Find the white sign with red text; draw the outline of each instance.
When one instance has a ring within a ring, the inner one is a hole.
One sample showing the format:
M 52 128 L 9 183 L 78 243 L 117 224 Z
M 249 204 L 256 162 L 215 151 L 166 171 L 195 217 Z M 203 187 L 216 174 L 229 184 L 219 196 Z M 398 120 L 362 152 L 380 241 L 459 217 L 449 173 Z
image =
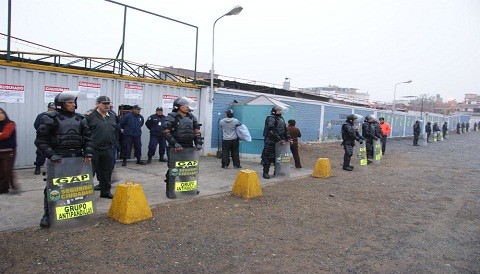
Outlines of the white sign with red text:
M 2 84 L 0 84 L 0 102 L 11 103 L 24 103 L 24 95 L 25 87 L 20 85 Z
M 69 90 L 69 88 L 63 87 L 49 86 L 45 86 L 44 92 L 45 96 L 44 97 L 44 101 L 45 103 L 49 103 L 54 101 L 56 95 L 57 95 L 61 92 L 67 90 Z
M 100 96 L 101 84 L 97 83 L 83 82 L 79 82 L 78 85 L 79 86 L 78 91 L 83 92 L 86 94 L 87 98 L 98 98 L 96 97 Z
M 134 99 L 141 100 L 143 97 L 143 86 L 134 84 L 125 84 L 125 93 L 124 98 L 127 99 Z

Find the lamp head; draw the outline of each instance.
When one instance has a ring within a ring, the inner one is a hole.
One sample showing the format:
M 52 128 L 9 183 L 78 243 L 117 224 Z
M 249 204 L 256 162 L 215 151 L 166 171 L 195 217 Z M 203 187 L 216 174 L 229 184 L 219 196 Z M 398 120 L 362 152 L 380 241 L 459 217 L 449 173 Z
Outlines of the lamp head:
M 231 9 L 228 13 L 225 14 L 226 16 L 237 15 L 243 10 L 243 7 L 239 6 L 235 6 L 235 7 Z

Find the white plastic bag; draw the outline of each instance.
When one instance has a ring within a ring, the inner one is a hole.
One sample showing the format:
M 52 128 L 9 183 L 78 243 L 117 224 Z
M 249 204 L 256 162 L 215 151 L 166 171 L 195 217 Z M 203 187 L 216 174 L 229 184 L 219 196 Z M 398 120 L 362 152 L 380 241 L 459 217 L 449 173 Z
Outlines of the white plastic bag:
M 241 140 L 250 141 L 248 142 L 252 141 L 252 139 L 249 131 L 245 124 L 239 125 L 241 126 L 236 127 L 236 132 L 238 136 Z

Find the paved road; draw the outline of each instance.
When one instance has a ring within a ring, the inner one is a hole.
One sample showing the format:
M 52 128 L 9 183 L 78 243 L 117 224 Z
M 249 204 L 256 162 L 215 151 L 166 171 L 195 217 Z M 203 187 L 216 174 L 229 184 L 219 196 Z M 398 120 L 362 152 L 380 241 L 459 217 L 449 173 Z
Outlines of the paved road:
M 18 194 L 8 194 L 0 195 L 0 231 L 18 230 L 27 228 L 38 227 L 40 219 L 43 213 L 43 191 L 45 184 L 43 180 L 44 176 L 33 174 L 33 169 L 24 169 L 16 171 L 17 180 L 22 191 Z M 143 166 L 135 164 L 135 162 L 129 162 L 127 167 L 122 167 L 118 161 L 113 177 L 116 182 L 112 188 L 112 192 L 114 192 L 115 185 L 129 180 L 141 184 L 150 207 L 160 204 L 176 201 L 166 198 L 164 178 L 167 169 L 166 164 L 155 159 L 152 164 Z M 196 197 L 201 197 L 230 192 L 235 181 L 238 170 L 231 168 L 222 170 L 220 160 L 214 157 L 201 157 L 200 162 L 199 185 L 198 189 L 202 192 Z M 279 179 L 274 179 L 266 180 L 261 177 L 262 171 L 262 167 L 259 163 L 261 159 L 241 159 L 242 169 L 251 169 L 256 171 L 259 176 L 261 185 L 279 181 Z M 100 214 L 105 214 L 109 208 L 111 200 L 98 197 L 99 192 L 96 192 L 97 198 L 95 199 L 97 206 L 97 212 Z M 313 167 L 309 168 L 297 169 L 293 167 L 291 170 L 291 177 L 295 178 L 311 175 Z

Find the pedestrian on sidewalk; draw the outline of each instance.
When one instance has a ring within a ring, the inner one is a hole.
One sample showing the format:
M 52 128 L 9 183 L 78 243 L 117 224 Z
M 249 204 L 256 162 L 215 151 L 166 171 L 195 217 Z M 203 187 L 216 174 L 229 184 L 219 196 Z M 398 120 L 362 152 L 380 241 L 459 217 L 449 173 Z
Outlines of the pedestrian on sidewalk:
M 157 106 L 155 114 L 149 116 L 145 123 L 146 127 L 150 130 L 150 138 L 148 150 L 148 157 L 147 164 L 151 164 L 152 158 L 155 154 L 156 149 L 158 144 L 159 152 L 159 162 L 167 162 L 165 155 L 167 144 L 165 139 L 162 133 L 162 128 L 165 121 L 166 117 L 163 113 L 163 108 Z
M 131 112 L 127 113 L 121 120 L 121 126 L 123 133 L 123 154 L 122 152 L 123 159 L 122 166 L 127 166 L 127 159 L 131 154 L 131 150 L 132 144 L 134 147 L 134 157 L 137 159 L 136 164 L 146 165 L 146 162 L 141 160 L 141 149 L 142 145 L 141 140 L 141 135 L 142 133 L 141 128 L 144 124 L 144 117 L 140 113 L 142 108 L 138 105 L 134 105 Z
M 16 127 L 15 122 L 11 121 L 3 108 L 0 108 L 0 194 L 10 193 L 10 189 L 17 191 L 18 187 L 15 181 L 13 170 L 16 154 L 17 141 L 16 138 Z
M 297 168 L 302 168 L 302 167 L 299 155 L 298 144 L 298 138 L 302 137 L 301 136 L 301 132 L 300 129 L 296 127 L 296 121 L 292 119 L 288 120 L 288 124 L 287 129 L 289 133 L 292 140 L 292 142 L 290 148 L 292 155 L 294 159 L 296 169 Z
M 46 158 L 44 154 L 37 148 L 36 151 L 36 160 L 34 163 L 35 167 L 34 174 L 38 176 L 41 172 L 41 167 L 45 164 Z M 45 113 L 46 112 L 41 112 L 43 113 L 38 114 L 34 122 L 34 127 L 36 131 L 40 125 L 41 121 L 41 119 Z M 47 112 L 49 111 L 53 111 L 55 108 L 53 101 L 47 104 Z
M 234 118 L 234 113 L 232 109 L 228 109 L 225 113 L 226 117 L 220 120 L 219 124 L 222 129 L 222 153 L 221 168 L 228 168 L 230 161 L 230 154 L 232 159 L 234 168 L 242 168 L 240 164 L 239 149 L 239 138 L 236 131 L 237 127 L 243 125 L 238 119 Z
M 386 121 L 385 123 L 384 117 L 380 117 L 379 120 L 379 122 L 381 130 L 381 137 L 382 151 L 382 155 L 384 155 L 385 154 L 387 138 L 391 131 L 391 127 Z

